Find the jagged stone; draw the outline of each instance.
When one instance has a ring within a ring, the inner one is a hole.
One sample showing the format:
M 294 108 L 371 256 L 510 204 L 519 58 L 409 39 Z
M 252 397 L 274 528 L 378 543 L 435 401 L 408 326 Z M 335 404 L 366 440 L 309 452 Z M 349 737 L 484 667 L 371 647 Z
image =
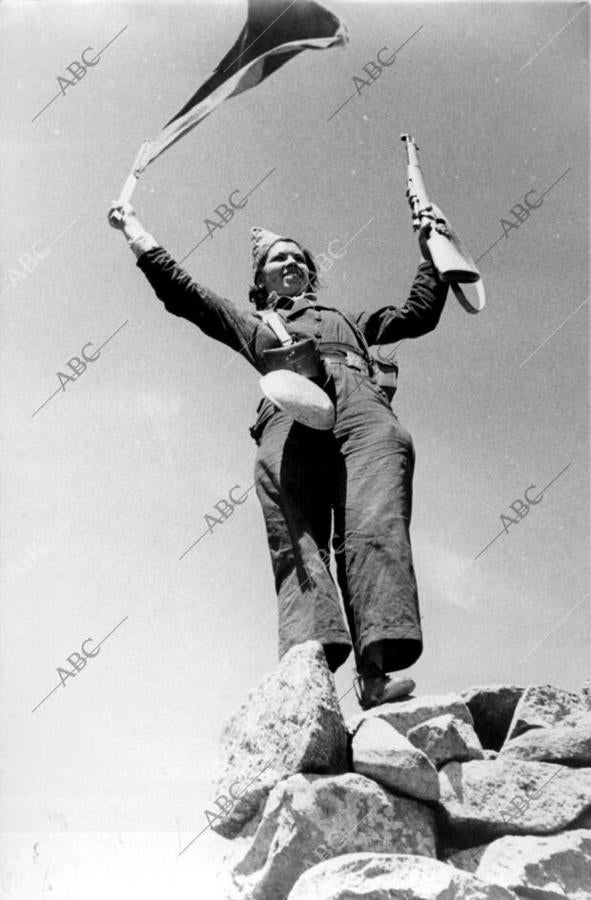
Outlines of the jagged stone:
M 498 758 L 499 752 L 495 750 L 489 749 L 483 749 L 483 758 L 487 760 L 493 760 Z
M 383 719 L 369 718 L 361 722 L 352 739 L 352 766 L 353 770 L 374 780 L 395 792 L 426 800 L 437 800 L 439 796 L 439 782 L 436 769 L 426 755 L 414 746 Z
M 591 767 L 591 716 L 580 716 L 578 723 L 561 724 L 552 728 L 538 728 L 532 729 L 505 743 L 500 755 L 503 758 L 553 762 L 575 767 Z
M 380 705 L 360 714 L 355 715 L 347 720 L 347 728 L 353 733 L 361 722 L 368 718 L 382 718 L 405 737 L 410 729 L 428 720 L 442 715 L 449 714 L 473 726 L 472 717 L 468 708 L 459 695 L 455 693 L 450 694 L 417 697 L 404 701 Z
M 249 695 L 247 699 L 228 722 L 222 735 L 220 758 L 214 789 L 214 798 L 206 814 L 213 830 L 226 837 L 235 837 L 249 821 L 259 815 L 270 791 L 280 780 L 297 772 L 338 773 L 347 770 L 347 735 L 332 677 L 327 665 L 323 648 L 319 642 L 310 641 L 294 647 L 286 653 L 277 667 Z
M 406 732 L 408 741 L 423 752 L 431 761 L 438 768 L 445 763 L 454 760 L 459 762 L 484 758 L 483 749 L 474 728 L 466 722 L 451 715 L 447 714 L 425 721 Z
M 551 685 L 537 685 L 526 688 L 517 705 L 506 735 L 506 741 L 511 740 L 530 729 L 542 727 L 551 727 L 557 724 L 567 717 L 575 713 L 587 711 L 585 704 L 579 695 Z
M 525 689 L 523 686 L 495 684 L 474 686 L 462 692 L 461 697 L 467 705 L 472 715 L 476 732 L 484 749 L 500 750 L 505 738 L 517 704 Z
M 465 871 L 475 874 L 481 859 L 485 851 L 489 844 L 484 844 L 472 847 L 462 850 L 449 850 L 445 853 L 444 858 L 447 863 Z
M 477 870 L 477 875 L 480 879 L 502 885 L 515 892 L 518 896 L 538 900 L 588 900 L 591 896 L 591 832 L 587 830 L 574 830 L 547 837 L 505 837 L 495 841 L 486 847 Z
M 225 876 L 227 900 L 284 900 L 301 874 L 321 861 L 343 854 L 370 851 L 376 854 L 398 852 L 435 857 L 435 825 L 433 812 L 418 801 L 393 795 L 375 782 L 359 774 L 348 773 L 340 776 L 294 775 L 275 786 L 268 797 L 263 814 L 251 838 L 242 842 L 238 853 L 233 853 L 232 866 Z
M 581 689 L 580 695 L 585 705 L 587 710 L 591 711 L 591 680 L 587 680 L 583 685 Z
M 300 877 L 289 895 L 288 900 L 453 900 L 517 900 L 516 894 L 503 887 L 489 884 L 466 872 L 433 859 L 399 854 L 355 853 L 338 857 L 316 866 Z
M 460 848 L 510 834 L 547 834 L 572 826 L 591 806 L 591 769 L 573 769 L 548 763 L 526 762 L 498 757 L 494 762 L 486 760 L 463 763 L 449 762 L 439 771 L 441 823 L 444 840 Z

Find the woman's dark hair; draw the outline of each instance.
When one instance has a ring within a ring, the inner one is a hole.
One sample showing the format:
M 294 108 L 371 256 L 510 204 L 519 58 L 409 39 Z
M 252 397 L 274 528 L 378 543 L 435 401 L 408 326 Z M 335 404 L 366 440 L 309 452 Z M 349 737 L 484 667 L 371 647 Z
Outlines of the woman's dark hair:
M 267 257 L 267 253 L 259 263 L 255 278 L 255 284 L 249 288 L 249 301 L 254 304 L 257 309 L 262 309 L 266 308 L 268 293 L 261 281 L 261 272 Z M 310 252 L 302 247 L 303 253 L 309 273 L 309 281 L 308 290 L 314 292 L 318 291 L 322 286 L 320 283 L 316 264 Z

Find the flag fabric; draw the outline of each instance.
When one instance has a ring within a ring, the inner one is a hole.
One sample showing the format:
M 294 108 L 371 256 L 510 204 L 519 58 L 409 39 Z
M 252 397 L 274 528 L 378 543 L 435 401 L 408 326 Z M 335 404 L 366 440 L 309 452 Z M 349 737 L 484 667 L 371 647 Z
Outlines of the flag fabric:
M 144 144 L 134 167 L 136 177 L 166 149 L 199 123 L 225 100 L 257 85 L 304 49 L 325 49 L 335 45 L 345 45 L 349 39 L 346 28 L 335 15 L 314 0 L 248 0 L 247 21 L 234 45 L 221 61 L 213 73 L 174 117 L 166 124 L 158 136 Z

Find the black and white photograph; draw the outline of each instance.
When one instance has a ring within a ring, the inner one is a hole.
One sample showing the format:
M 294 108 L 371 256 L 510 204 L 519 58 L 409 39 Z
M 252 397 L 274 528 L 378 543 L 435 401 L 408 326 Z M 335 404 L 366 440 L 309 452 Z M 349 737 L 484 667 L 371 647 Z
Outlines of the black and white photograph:
M 0 601 L 0 899 L 19 900 L 591 900 L 591 715 L 589 369 L 589 2 L 556 0 L 4 0 L 0 4 Z

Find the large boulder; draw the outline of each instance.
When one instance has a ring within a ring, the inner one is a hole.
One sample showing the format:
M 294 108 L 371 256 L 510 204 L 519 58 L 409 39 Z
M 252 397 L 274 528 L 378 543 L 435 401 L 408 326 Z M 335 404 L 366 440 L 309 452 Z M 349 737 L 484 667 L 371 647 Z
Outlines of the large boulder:
M 591 769 L 573 769 L 548 763 L 526 762 L 498 757 L 498 759 L 446 764 L 440 771 L 440 802 L 442 834 L 446 843 L 461 847 L 489 841 L 496 837 L 512 834 L 547 834 L 572 826 L 591 806 Z
M 461 720 L 473 725 L 472 717 L 468 708 L 459 695 L 455 693 L 443 695 L 417 697 L 404 701 L 383 704 L 348 719 L 346 724 L 349 731 L 354 732 L 363 720 L 376 717 L 383 719 L 400 733 L 406 736 L 410 729 L 428 720 L 442 715 L 449 714 Z
M 505 837 L 495 841 L 486 847 L 477 868 L 477 875 L 480 879 L 502 885 L 515 892 L 518 896 L 538 900 L 588 900 L 591 896 L 591 832 L 587 830 L 574 830 L 547 837 Z
M 583 699 L 575 693 L 550 685 L 537 685 L 526 688 L 516 707 L 506 735 L 506 740 L 511 740 L 532 728 L 549 727 L 557 725 L 564 719 L 576 713 L 587 711 L 586 705 Z
M 289 900 L 375 900 L 453 900 L 517 900 L 516 894 L 502 887 L 491 885 L 470 874 L 433 859 L 397 854 L 356 853 L 341 856 L 316 866 L 300 877 L 289 895 Z
M 488 749 L 499 750 L 504 741 L 517 704 L 525 689 L 523 686 L 494 684 L 474 686 L 462 692 L 461 697 L 467 705 L 473 717 L 475 729 L 484 748 Z
M 341 776 L 294 775 L 278 784 L 269 795 L 262 817 L 251 838 L 240 842 L 239 851 L 233 854 L 230 868 L 226 875 L 228 900 L 284 900 L 301 874 L 321 861 L 343 854 L 361 852 L 414 854 L 435 857 L 435 825 L 432 811 L 417 801 L 393 795 L 373 781 L 359 774 L 349 773 Z
M 373 779 L 396 793 L 400 793 L 424 800 L 437 800 L 439 796 L 439 783 L 437 771 L 426 755 L 414 746 L 383 719 L 371 718 L 361 722 L 352 739 L 352 767 L 354 771 Z
M 484 758 L 483 748 L 473 727 L 466 722 L 451 715 L 447 714 L 426 721 L 409 730 L 407 734 L 408 741 L 426 754 L 433 764 L 438 768 L 448 762 L 454 760 L 460 762 Z
M 319 642 L 310 641 L 294 647 L 286 653 L 277 667 L 251 692 L 246 700 L 228 722 L 222 734 L 220 757 L 214 785 L 214 796 L 208 816 L 212 829 L 225 837 L 235 837 L 251 819 L 259 815 L 271 789 L 285 777 L 298 772 L 329 774 L 347 771 L 347 735 L 331 673 L 327 665 L 323 648 Z
M 578 722 L 559 725 L 552 728 L 540 728 L 532 729 L 505 743 L 500 755 L 503 758 L 553 762 L 576 767 L 591 767 L 591 716 L 580 716 Z
M 582 699 L 588 711 L 591 711 L 591 680 L 586 680 L 583 685 L 580 692 L 581 699 Z

